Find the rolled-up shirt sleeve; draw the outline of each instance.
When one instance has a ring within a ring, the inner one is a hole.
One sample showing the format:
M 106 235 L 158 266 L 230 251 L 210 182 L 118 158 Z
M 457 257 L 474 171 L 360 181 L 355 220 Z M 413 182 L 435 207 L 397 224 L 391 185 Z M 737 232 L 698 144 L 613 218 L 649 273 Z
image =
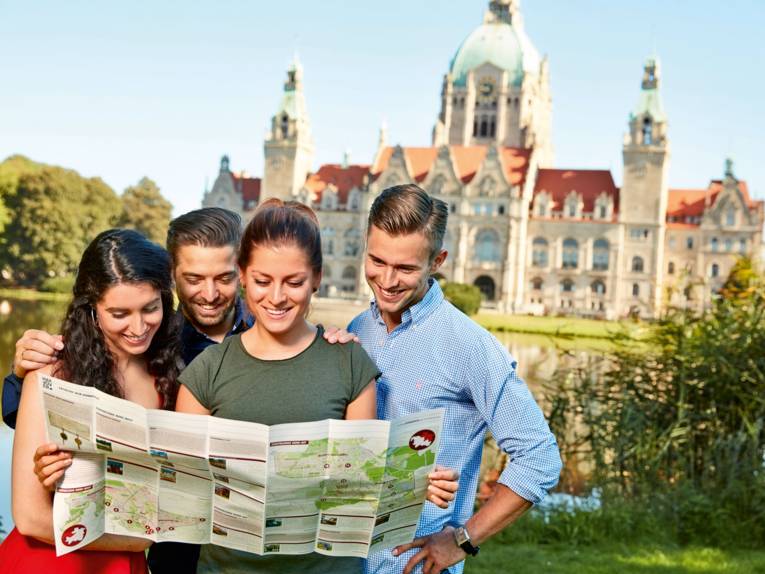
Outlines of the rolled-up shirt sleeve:
M 478 338 L 472 348 L 467 376 L 474 404 L 484 418 L 498 445 L 508 456 L 508 462 L 498 481 L 523 498 L 535 504 L 539 503 L 558 482 L 562 465 L 557 441 L 551 432 L 542 412 L 528 388 L 517 374 L 517 363 L 503 346 L 490 333 Z

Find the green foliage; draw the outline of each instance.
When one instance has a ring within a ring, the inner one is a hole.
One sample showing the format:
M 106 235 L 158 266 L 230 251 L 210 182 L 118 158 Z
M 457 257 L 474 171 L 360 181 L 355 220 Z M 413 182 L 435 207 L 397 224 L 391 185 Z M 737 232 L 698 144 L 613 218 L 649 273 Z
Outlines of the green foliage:
M 758 546 L 765 540 L 765 474 L 762 469 L 765 446 L 765 295 L 761 281 L 752 279 L 753 288 L 746 297 L 723 298 L 701 316 L 678 310 L 672 312 L 653 329 L 645 348 L 620 347 L 611 357 L 589 359 L 588 363 L 559 370 L 547 391 L 551 423 L 567 465 L 563 488 L 582 483 L 574 469 L 590 468 L 590 482 L 604 489 L 604 510 L 615 500 L 623 500 L 636 512 L 643 507 L 658 516 L 675 541 Z
M 149 239 L 162 245 L 165 243 L 169 222 L 171 218 L 172 204 L 162 196 L 158 187 L 151 179 L 144 177 L 137 184 L 126 189 L 122 196 L 122 213 L 119 220 L 119 226 L 134 229 L 142 233 Z
M 67 294 L 71 295 L 75 279 L 75 275 L 66 275 L 68 276 L 56 277 L 49 277 L 44 279 L 39 286 L 39 290 L 43 292 Z
M 443 292 L 446 299 L 468 316 L 473 315 L 478 312 L 481 302 L 481 291 L 475 286 L 452 282 L 447 282 L 442 285 Z
M 65 276 L 74 272 L 84 249 L 92 238 L 101 231 L 114 225 L 120 208 L 118 198 L 110 188 L 99 178 L 84 179 L 76 172 L 57 167 L 46 166 L 18 176 L 15 190 L 6 198 L 6 205 L 13 213 L 12 220 L 5 229 L 5 244 L 0 252 L 0 266 L 12 272 L 17 284 L 38 285 L 46 277 Z
M 731 270 L 727 279 L 720 291 L 720 295 L 725 299 L 740 300 L 745 300 L 755 294 L 760 282 L 760 278 L 754 266 L 752 259 L 748 257 L 740 257 Z

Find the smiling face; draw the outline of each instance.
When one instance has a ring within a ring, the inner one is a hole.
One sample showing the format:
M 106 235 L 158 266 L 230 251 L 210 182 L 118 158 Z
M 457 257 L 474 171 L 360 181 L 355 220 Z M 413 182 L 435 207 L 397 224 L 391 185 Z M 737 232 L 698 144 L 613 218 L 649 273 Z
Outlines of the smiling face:
M 374 293 L 377 306 L 389 331 L 401 323 L 401 316 L 404 311 L 421 300 L 428 290 L 428 278 L 441 266 L 448 253 L 443 250 L 430 262 L 430 241 L 421 233 L 391 235 L 373 225 L 369 229 L 365 262 L 365 273 L 367 282 Z
M 292 243 L 278 245 L 269 244 L 252 246 L 248 264 L 241 272 L 241 281 L 244 286 L 247 305 L 256 318 L 255 326 L 263 329 L 272 336 L 288 336 L 301 333 L 306 324 L 305 317 L 308 311 L 312 294 L 318 289 L 322 274 L 313 271 L 308 257 L 304 250 Z
M 111 352 L 120 357 L 139 356 L 148 350 L 153 338 L 160 326 L 163 318 L 163 310 L 160 291 L 148 283 L 121 283 L 107 289 L 95 306 L 97 323 Z
M 236 252 L 233 246 L 213 247 L 205 247 L 198 245 L 185 245 L 178 248 L 175 260 L 174 275 L 178 296 L 188 317 L 199 330 L 211 336 L 220 331 L 225 334 L 233 324 L 235 303 L 239 285 L 236 264 Z

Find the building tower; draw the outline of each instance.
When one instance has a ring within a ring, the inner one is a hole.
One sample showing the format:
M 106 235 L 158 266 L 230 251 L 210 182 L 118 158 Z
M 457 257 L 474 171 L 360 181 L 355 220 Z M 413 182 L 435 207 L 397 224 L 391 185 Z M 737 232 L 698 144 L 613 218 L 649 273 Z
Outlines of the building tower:
M 303 73 L 301 65 L 296 57 L 287 71 L 287 80 L 284 84 L 283 96 L 278 110 L 272 119 L 271 130 L 264 144 L 264 158 L 265 162 L 262 198 L 275 197 L 285 200 L 294 199 L 305 182 L 308 174 L 311 170 L 314 157 L 314 147 L 309 119 L 307 114 L 302 82 Z
M 622 300 L 622 311 L 643 309 L 655 315 L 661 309 L 664 259 L 664 241 L 668 195 L 668 175 L 670 148 L 667 136 L 667 122 L 660 96 L 660 67 L 658 59 L 650 58 L 645 62 L 639 102 L 629 118 L 629 131 L 625 136 L 623 151 L 624 174 L 619 199 L 619 212 L 624 234 L 624 260 L 621 267 L 626 273 L 620 292 Z
M 433 132 L 433 145 L 488 145 L 495 142 L 498 146 L 535 148 L 537 160 L 542 167 L 551 166 L 553 158 L 551 134 L 551 102 L 547 59 L 542 59 L 524 31 L 519 0 L 491 0 L 482 25 L 475 29 L 464 41 L 457 51 L 443 80 L 441 110 Z

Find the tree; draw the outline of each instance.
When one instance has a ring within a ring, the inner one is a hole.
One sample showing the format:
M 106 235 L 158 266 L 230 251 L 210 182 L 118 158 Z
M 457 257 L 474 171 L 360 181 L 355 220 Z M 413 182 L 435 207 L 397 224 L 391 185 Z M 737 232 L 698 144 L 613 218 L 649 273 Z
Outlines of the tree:
M 452 282 L 445 282 L 442 287 L 445 298 L 464 313 L 469 316 L 473 315 L 478 312 L 481 302 L 481 293 L 477 286 L 470 285 Z
M 724 299 L 733 300 L 745 300 L 757 292 L 757 288 L 761 280 L 751 258 L 747 257 L 741 257 L 736 261 L 719 293 Z
M 6 206 L 13 216 L 4 230 L 4 243 L 0 252 L 0 267 L 11 272 L 17 283 L 36 287 L 47 277 L 68 275 L 75 272 L 82 253 L 91 239 L 100 232 L 114 225 L 121 210 L 118 198 L 111 188 L 98 178 L 85 179 L 74 171 L 31 162 L 5 179 L 10 192 L 5 195 Z
M 144 177 L 135 186 L 127 187 L 122 196 L 122 213 L 118 222 L 119 226 L 137 230 L 153 241 L 164 245 L 173 205 L 162 196 L 158 187 L 151 179 Z

